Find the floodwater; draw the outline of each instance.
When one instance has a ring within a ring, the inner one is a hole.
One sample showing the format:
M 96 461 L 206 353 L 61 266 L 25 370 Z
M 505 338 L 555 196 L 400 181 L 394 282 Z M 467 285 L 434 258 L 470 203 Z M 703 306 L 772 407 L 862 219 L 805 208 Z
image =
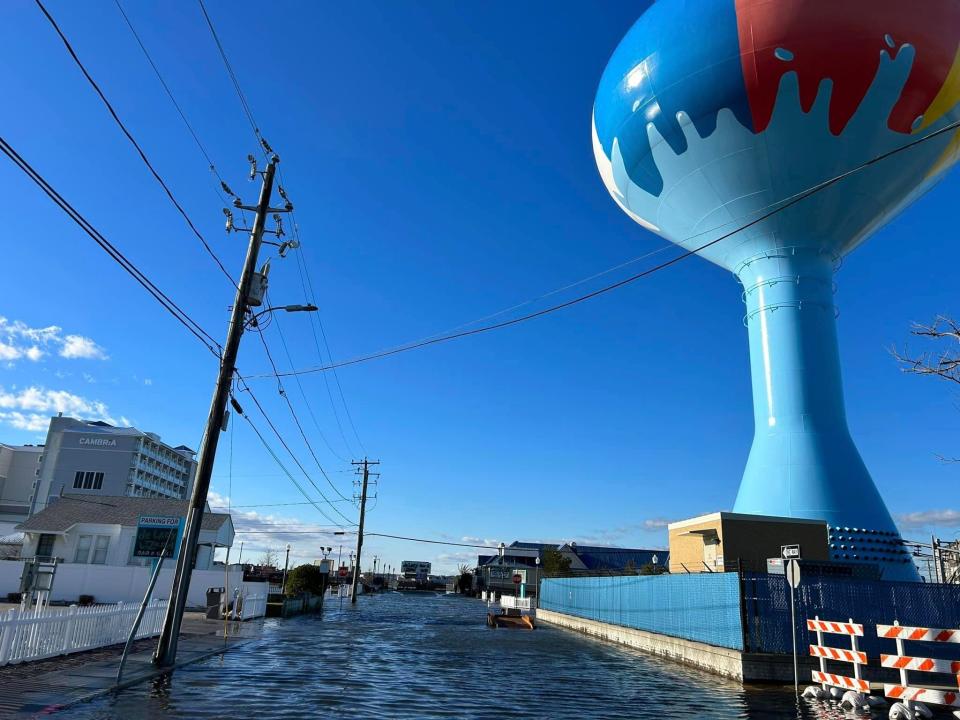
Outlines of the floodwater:
M 74 720 L 150 718 L 296 719 L 320 717 L 445 718 L 536 718 L 590 720 L 633 718 L 787 719 L 844 717 L 842 713 L 795 703 L 792 688 L 748 688 L 692 669 L 546 625 L 531 631 L 486 628 L 483 602 L 453 595 L 387 593 L 360 597 L 356 606 L 329 599 L 322 615 L 266 621 L 261 638 L 219 656 L 182 668 L 170 677 L 123 690 L 118 694 L 61 711 L 53 717 Z

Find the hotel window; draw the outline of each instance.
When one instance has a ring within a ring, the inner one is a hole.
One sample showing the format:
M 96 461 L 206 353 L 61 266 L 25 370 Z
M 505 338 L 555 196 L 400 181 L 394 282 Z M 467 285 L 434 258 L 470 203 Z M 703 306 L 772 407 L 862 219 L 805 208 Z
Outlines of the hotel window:
M 102 488 L 104 476 L 104 472 L 85 471 L 76 471 L 73 488 L 91 489 L 98 490 Z

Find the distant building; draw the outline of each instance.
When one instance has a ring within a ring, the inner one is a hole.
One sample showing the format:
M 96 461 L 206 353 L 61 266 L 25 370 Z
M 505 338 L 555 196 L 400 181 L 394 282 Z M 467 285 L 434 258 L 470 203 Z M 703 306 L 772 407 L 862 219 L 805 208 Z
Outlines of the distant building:
M 45 508 L 51 500 L 62 493 L 103 496 L 124 496 L 185 499 L 189 497 L 196 470 L 195 452 L 184 445 L 174 447 L 161 442 L 159 435 L 129 427 L 116 427 L 102 421 L 88 421 L 58 416 L 51 419 L 39 474 L 30 497 L 30 515 Z
M 546 553 L 551 550 L 570 560 L 569 571 L 574 574 L 623 574 L 638 573 L 648 566 L 666 567 L 669 560 L 669 552 L 665 550 L 580 545 L 574 542 L 562 544 L 516 541 L 504 547 L 502 558 L 499 553 L 479 556 L 475 573 L 476 584 L 479 589 L 490 589 L 502 592 L 514 592 L 516 584 L 515 580 L 518 576 L 529 594 L 535 594 Z
M 22 557 L 58 557 L 61 562 L 121 566 L 150 564 L 150 558 L 138 558 L 133 555 L 138 523 L 141 516 L 165 516 L 186 518 L 189 503 L 185 500 L 116 496 L 103 496 L 92 499 L 89 495 L 65 494 L 47 507 L 28 518 L 16 528 L 24 534 Z M 231 516 L 227 513 L 214 513 L 208 511 L 203 514 L 195 569 L 208 570 L 212 568 L 216 548 L 232 546 L 235 534 Z
M 29 514 L 31 498 L 39 476 L 44 450 L 44 446 L 34 445 L 12 445 L 0 443 L 0 538 L 14 533 L 14 526 L 26 519 Z

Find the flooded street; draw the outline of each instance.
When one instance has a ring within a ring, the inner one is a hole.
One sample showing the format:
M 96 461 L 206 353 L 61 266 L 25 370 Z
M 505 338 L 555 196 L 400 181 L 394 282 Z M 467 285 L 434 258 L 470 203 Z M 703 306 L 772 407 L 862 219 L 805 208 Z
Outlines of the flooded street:
M 108 718 L 304 718 L 322 714 L 414 718 L 798 718 L 791 692 L 778 688 L 745 689 L 739 684 L 546 625 L 530 631 L 491 630 L 484 625 L 485 604 L 458 596 L 389 593 L 361 598 L 356 606 L 329 601 L 323 615 L 267 621 L 261 638 L 228 653 L 178 670 L 170 680 L 131 687 L 114 696 L 64 710 L 54 717 L 75 720 L 102 720 Z M 804 710 L 799 717 L 830 717 Z

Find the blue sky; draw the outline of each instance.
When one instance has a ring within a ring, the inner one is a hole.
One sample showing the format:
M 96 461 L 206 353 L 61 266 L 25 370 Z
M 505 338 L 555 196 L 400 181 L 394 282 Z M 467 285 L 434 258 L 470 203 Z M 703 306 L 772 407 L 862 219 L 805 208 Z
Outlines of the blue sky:
M 431 335 L 538 296 L 666 245 L 628 219 L 610 199 L 595 170 L 590 141 L 590 111 L 597 82 L 611 51 L 641 10 L 630 3 L 277 3 L 265 18 L 253 2 L 208 5 L 261 129 L 282 158 L 285 186 L 296 206 L 306 262 L 334 358 L 348 358 Z M 334 384 L 332 405 L 321 374 L 301 378 L 311 409 L 337 455 L 348 460 L 366 452 L 382 461 L 379 499 L 367 522 L 372 531 L 450 539 L 549 539 L 654 546 L 666 544 L 663 521 L 731 507 L 753 434 L 747 344 L 739 288 L 732 276 L 697 258 L 613 293 L 532 323 L 340 370 L 340 383 L 363 446 L 354 437 Z M 198 445 L 216 371 L 212 358 L 7 161 L 0 163 L 0 186 L 8 200 L 0 338 L 9 347 L 0 370 L 0 440 L 38 442 L 37 416 L 57 410 L 130 422 L 175 444 Z M 952 211 L 960 182 L 955 173 L 848 258 L 837 279 L 842 361 L 850 429 L 894 515 L 914 514 L 906 535 L 960 530 L 954 497 L 960 466 L 939 464 L 933 454 L 955 454 L 960 418 L 956 393 L 947 384 L 901 374 L 887 349 L 908 340 L 911 323 L 958 311 L 950 271 L 960 260 Z M 1 133 L 55 187 L 215 337 L 223 337 L 232 295 L 227 284 L 104 110 L 33 2 L 0 6 Z M 246 240 L 225 234 L 213 177 L 112 2 L 51 2 L 48 7 L 174 193 L 228 267 L 238 273 Z M 129 1 L 123 5 L 225 179 L 251 203 L 257 188 L 244 180 L 253 138 L 197 6 Z M 239 506 L 303 501 L 242 421 L 234 425 L 231 488 L 230 435 L 223 436 L 212 487 Z M 320 364 L 307 316 L 287 315 L 265 331 L 279 366 L 290 367 L 276 331 L 279 323 L 297 368 Z M 447 568 L 476 551 L 369 539 L 364 550 L 398 566 L 401 559 L 430 559 Z M 308 505 L 244 508 L 241 524 L 305 530 L 328 522 Z M 327 489 L 271 380 L 258 380 L 255 391 L 321 489 Z M 321 462 L 346 496 L 351 493 L 349 467 L 321 442 L 294 381 L 285 383 Z M 244 554 L 291 540 L 295 559 L 312 559 L 319 544 L 338 545 L 340 537 L 247 535 Z M 296 259 L 272 262 L 271 295 L 275 304 L 304 301 Z M 261 344 L 248 334 L 238 365 L 247 376 L 269 369 Z M 590 289 L 655 262 L 653 257 L 576 289 Z

